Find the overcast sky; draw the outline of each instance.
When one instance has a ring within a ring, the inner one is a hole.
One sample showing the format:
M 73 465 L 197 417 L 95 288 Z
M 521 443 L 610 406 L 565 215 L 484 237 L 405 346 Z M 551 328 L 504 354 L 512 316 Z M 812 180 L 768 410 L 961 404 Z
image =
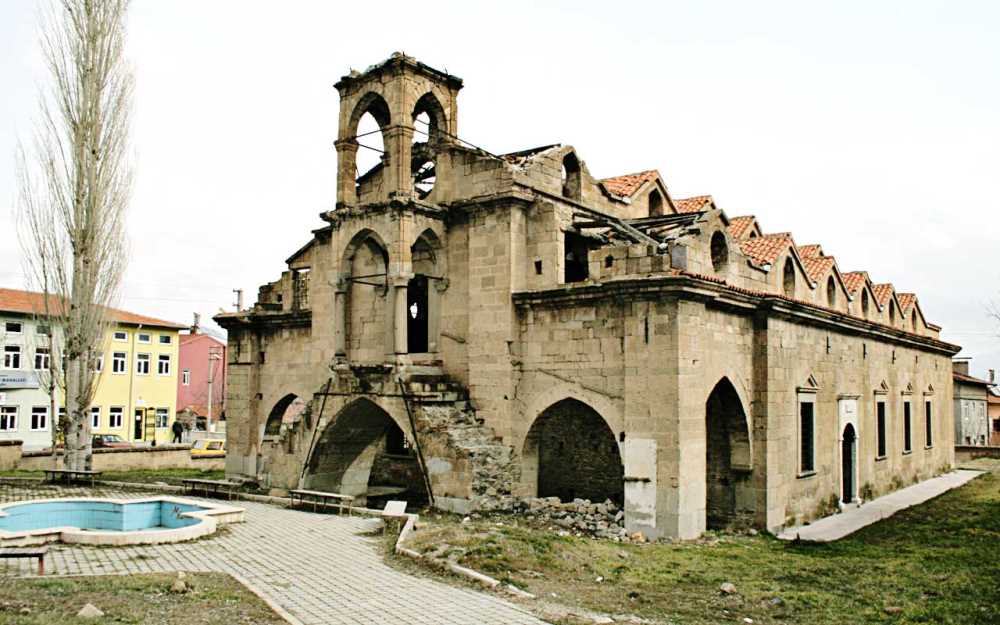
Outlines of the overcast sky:
M 466 80 L 459 101 L 459 136 L 496 153 L 559 142 L 574 145 L 597 178 L 656 167 L 675 198 L 710 193 L 729 216 L 754 213 L 766 231 L 792 231 L 798 244 L 821 243 L 844 271 L 867 269 L 876 282 L 892 281 L 900 291 L 916 291 L 928 320 L 944 327 L 943 338 L 963 345 L 977 375 L 1000 366 L 1000 326 L 986 316 L 986 302 L 1000 298 L 1000 196 L 996 191 L 1000 159 L 1000 2 L 895 2 L 542 2 L 456 3 L 186 1 L 134 0 L 128 50 L 137 77 L 134 140 L 138 178 L 129 221 L 132 255 L 122 306 L 186 324 L 195 310 L 206 318 L 233 304 L 232 288 L 244 288 L 251 304 L 259 284 L 279 277 L 285 259 L 323 225 L 317 214 L 334 206 L 338 99 L 332 84 L 352 68 L 362 69 L 399 50 Z M 33 0 L 5 0 L 0 5 L 0 286 L 23 288 L 22 257 L 13 234 L 14 154 L 17 137 L 27 137 L 36 114 L 37 88 L 45 77 L 37 47 L 37 3 Z

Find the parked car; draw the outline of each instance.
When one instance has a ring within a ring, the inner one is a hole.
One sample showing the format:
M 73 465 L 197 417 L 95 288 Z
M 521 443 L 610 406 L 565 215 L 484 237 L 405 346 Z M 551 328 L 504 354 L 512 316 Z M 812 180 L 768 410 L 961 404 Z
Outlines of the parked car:
M 132 443 L 128 442 L 118 435 L 112 434 L 98 434 L 92 436 L 92 448 L 128 448 L 133 447 Z
M 191 449 L 191 457 L 223 457 L 226 455 L 225 446 L 226 441 L 223 439 L 200 439 L 193 442 Z

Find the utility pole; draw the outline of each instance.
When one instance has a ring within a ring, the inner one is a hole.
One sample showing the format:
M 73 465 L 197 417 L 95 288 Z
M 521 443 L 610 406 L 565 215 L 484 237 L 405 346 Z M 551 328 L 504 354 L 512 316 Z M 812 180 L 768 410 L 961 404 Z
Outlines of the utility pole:
M 237 300 L 235 304 L 236 309 L 237 313 L 243 310 L 243 289 L 234 289 L 233 291 L 236 295 Z
M 215 372 L 215 362 L 221 360 L 220 348 L 214 346 L 209 347 L 208 362 L 208 385 L 207 418 L 207 422 L 206 426 L 212 431 L 212 421 L 214 397 L 213 388 Z

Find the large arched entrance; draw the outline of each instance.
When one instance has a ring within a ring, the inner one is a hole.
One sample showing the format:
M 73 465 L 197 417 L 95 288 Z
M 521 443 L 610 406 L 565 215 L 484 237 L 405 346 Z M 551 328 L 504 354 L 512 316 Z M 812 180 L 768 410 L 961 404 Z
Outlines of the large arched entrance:
M 309 458 L 303 484 L 304 488 L 341 493 L 354 496 L 356 505 L 366 505 L 374 500 L 399 499 L 418 504 L 426 502 L 426 494 L 418 460 L 410 442 L 397 424 L 386 411 L 367 399 L 359 399 L 343 408 L 319 438 Z
M 747 523 L 752 522 L 755 505 L 750 479 L 752 461 L 746 416 L 736 390 L 727 378 L 723 378 L 714 388 L 706 403 L 706 525 L 708 529 L 722 529 L 742 522 Z
M 599 413 L 583 402 L 568 398 L 551 405 L 539 415 L 528 432 L 522 456 L 524 476 L 528 481 L 536 473 L 538 497 L 558 497 L 565 502 L 578 498 L 600 503 L 609 499 L 621 506 L 624 498 L 624 472 L 618 444 L 612 431 Z

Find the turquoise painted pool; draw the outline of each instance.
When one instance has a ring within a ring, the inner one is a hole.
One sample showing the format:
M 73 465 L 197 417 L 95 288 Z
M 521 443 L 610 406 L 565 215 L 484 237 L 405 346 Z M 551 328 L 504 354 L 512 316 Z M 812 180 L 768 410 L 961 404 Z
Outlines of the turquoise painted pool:
M 122 532 L 140 530 L 172 529 L 189 526 L 201 522 L 198 518 L 181 516 L 185 513 L 206 510 L 207 508 L 195 505 L 158 500 L 129 503 L 119 503 L 104 501 L 51 501 L 28 503 L 3 507 L 6 516 L 0 516 L 0 530 L 11 532 L 23 532 L 58 527 L 73 527 L 89 530 Z

